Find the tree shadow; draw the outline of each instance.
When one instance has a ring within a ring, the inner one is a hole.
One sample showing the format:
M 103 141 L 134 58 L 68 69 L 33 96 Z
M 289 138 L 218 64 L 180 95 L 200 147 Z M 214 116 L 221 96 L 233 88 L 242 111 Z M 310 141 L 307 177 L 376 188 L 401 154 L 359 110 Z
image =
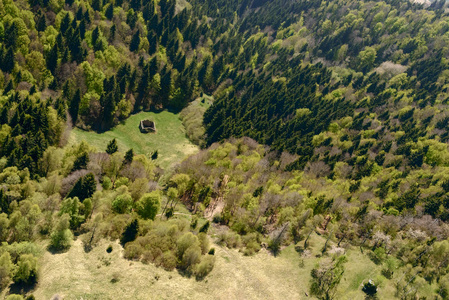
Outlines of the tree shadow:
M 24 295 L 33 292 L 36 286 L 36 283 L 29 284 L 21 283 L 14 283 L 9 286 L 9 294 L 19 294 Z
M 68 252 L 68 250 L 71 248 L 64 249 L 60 249 L 50 246 L 48 246 L 47 249 L 47 251 L 53 255 L 62 254 Z

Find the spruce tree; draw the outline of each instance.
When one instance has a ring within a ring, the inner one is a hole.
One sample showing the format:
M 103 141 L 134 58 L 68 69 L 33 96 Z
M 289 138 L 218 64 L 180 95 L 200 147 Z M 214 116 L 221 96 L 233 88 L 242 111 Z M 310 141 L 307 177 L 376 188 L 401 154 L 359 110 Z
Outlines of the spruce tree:
M 139 49 L 140 41 L 140 35 L 138 30 L 132 37 L 129 49 L 130 49 L 131 52 L 135 52 Z
M 133 149 L 132 148 L 130 149 L 125 153 L 124 162 L 125 164 L 129 164 L 132 163 L 134 155 Z
M 135 219 L 129 223 L 122 234 L 120 241 L 120 242 L 122 245 L 123 246 L 127 243 L 135 240 L 137 236 L 139 227 L 137 218 Z
M 86 168 L 89 161 L 89 157 L 87 152 L 83 152 L 81 155 L 76 158 L 73 166 L 72 171 L 81 170 L 79 169 L 84 169 Z
M 13 71 L 15 63 L 15 60 L 14 51 L 12 47 L 9 47 L 2 61 L 1 68 L 3 72 L 10 73 Z
M 115 138 L 109 142 L 106 149 L 106 153 L 110 154 L 110 155 L 118 151 L 118 147 L 116 139 Z
M 93 0 L 92 3 L 92 8 L 97 11 L 101 11 L 102 9 L 102 0 Z
M 83 192 L 80 198 L 80 201 L 84 201 L 85 199 L 90 198 L 92 197 L 96 190 L 96 186 L 97 184 L 95 180 L 95 177 L 93 173 L 89 173 L 83 177 L 82 184 L 82 192 Z
M 113 18 L 114 8 L 112 4 L 109 4 L 105 12 L 105 15 L 108 20 L 111 20 Z
M 70 102 L 69 107 L 69 112 L 72 118 L 72 124 L 75 125 L 78 118 L 79 107 L 81 100 L 81 94 L 80 89 L 77 89 L 76 93 L 75 91 L 75 94 Z
M 51 49 L 47 57 L 46 64 L 47 62 L 47 67 L 50 71 L 53 75 L 57 66 L 58 54 L 58 47 L 56 43 Z

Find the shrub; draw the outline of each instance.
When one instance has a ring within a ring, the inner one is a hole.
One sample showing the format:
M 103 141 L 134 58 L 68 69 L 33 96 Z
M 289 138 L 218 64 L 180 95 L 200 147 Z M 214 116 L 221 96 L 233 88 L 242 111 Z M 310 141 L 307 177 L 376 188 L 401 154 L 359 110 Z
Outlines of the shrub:
M 106 250 L 107 253 L 111 253 L 113 250 L 113 249 L 112 245 L 109 245 Z
M 199 236 L 197 236 L 200 243 L 201 250 L 202 254 L 206 254 L 209 250 L 210 244 L 209 240 L 206 234 L 202 232 L 197 235 Z
M 206 276 L 213 270 L 214 265 L 215 261 L 215 257 L 214 256 L 208 255 L 201 260 L 201 262 L 196 265 L 195 269 L 195 273 L 197 280 L 203 279 Z
M 110 190 L 112 186 L 112 182 L 110 178 L 106 176 L 104 176 L 102 182 L 102 186 L 104 190 Z
M 377 293 L 377 287 L 371 279 L 366 283 L 364 284 L 362 290 L 366 295 L 371 296 L 372 296 Z
M 376 264 L 378 265 L 385 261 L 386 257 L 385 249 L 380 247 L 373 250 L 375 251 L 369 252 L 369 256 L 372 261 Z
M 121 273 L 119 272 L 114 272 L 112 275 L 111 283 L 115 283 L 119 281 L 121 276 Z
M 182 257 L 181 263 L 180 265 L 181 269 L 187 271 L 190 275 L 195 268 L 195 265 L 198 264 L 201 260 L 201 248 L 197 245 L 193 245 L 187 249 L 184 253 Z
M 7 296 L 6 299 L 7 300 L 24 300 L 23 296 L 16 294 L 11 294 Z
M 243 244 L 245 244 L 245 248 L 243 252 L 245 254 L 244 255 L 248 256 L 253 255 L 259 251 L 260 251 L 261 247 L 259 239 L 257 234 L 255 233 L 250 233 L 252 234 L 248 234 L 242 237 Z
M 191 247 L 196 246 L 199 248 L 199 242 L 197 237 L 190 232 L 188 232 L 184 234 L 179 238 L 178 238 L 176 242 L 177 246 L 177 255 L 179 259 L 183 259 L 182 258 L 186 250 Z
M 67 214 L 63 214 L 60 218 L 57 225 L 51 234 L 50 239 L 50 247 L 55 250 L 64 250 L 70 248 L 73 237 L 73 235 L 69 228 L 70 224 L 70 216 Z
M 17 270 L 14 276 L 14 282 L 20 284 L 31 285 L 37 283 L 37 258 L 30 254 L 21 255 L 17 264 Z
M 133 260 L 137 260 L 140 259 L 141 255 L 142 255 L 143 251 L 142 247 L 139 244 L 135 243 L 129 243 L 125 246 L 124 257 L 127 259 Z
M 206 222 L 199 230 L 200 233 L 207 233 L 210 225 L 210 223 L 211 222 L 207 221 Z
M 252 242 L 247 243 L 245 248 L 243 252 L 245 256 L 249 256 L 253 255 L 258 252 L 259 252 L 261 248 L 260 243 L 259 243 L 255 241 L 250 241 Z
M 176 257 L 173 252 L 169 251 L 167 251 L 163 253 L 161 261 L 161 265 L 165 270 L 170 271 L 176 268 L 177 262 L 177 261 Z
M 198 218 L 195 216 L 194 216 L 191 221 L 190 226 L 190 227 L 192 230 L 196 229 L 196 228 L 198 224 Z
M 13 273 L 14 268 L 14 264 L 12 262 L 9 252 L 4 252 L 0 257 L 0 288 L 1 290 L 5 288 L 11 281 Z
M 221 233 L 219 236 L 219 240 L 218 242 L 225 245 L 229 248 L 239 248 L 241 245 L 241 238 L 238 234 L 231 231 L 229 231 L 225 233 Z
M 222 222 L 222 218 L 220 214 L 215 214 L 213 217 L 213 222 L 216 223 L 217 223 L 217 224 Z

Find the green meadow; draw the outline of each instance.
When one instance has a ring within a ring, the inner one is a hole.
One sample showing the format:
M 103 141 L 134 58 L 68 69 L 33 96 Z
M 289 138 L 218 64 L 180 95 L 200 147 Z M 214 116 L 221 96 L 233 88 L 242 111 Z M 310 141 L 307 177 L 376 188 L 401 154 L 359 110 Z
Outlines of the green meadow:
M 154 151 L 158 150 L 158 158 L 156 162 L 161 168 L 167 168 L 173 164 L 181 161 L 186 157 L 196 152 L 199 148 L 191 143 L 186 136 L 184 128 L 177 114 L 166 111 L 161 112 L 143 112 L 132 115 L 125 121 L 109 131 L 102 133 L 98 133 L 91 131 L 85 131 L 78 128 L 73 129 L 69 140 L 69 144 L 77 143 L 83 140 L 100 150 L 105 150 L 108 142 L 115 138 L 118 141 L 119 151 L 124 152 L 132 148 L 136 154 L 140 154 L 151 155 Z M 148 119 L 154 121 L 156 125 L 157 133 L 142 134 L 139 129 L 139 122 L 143 119 Z

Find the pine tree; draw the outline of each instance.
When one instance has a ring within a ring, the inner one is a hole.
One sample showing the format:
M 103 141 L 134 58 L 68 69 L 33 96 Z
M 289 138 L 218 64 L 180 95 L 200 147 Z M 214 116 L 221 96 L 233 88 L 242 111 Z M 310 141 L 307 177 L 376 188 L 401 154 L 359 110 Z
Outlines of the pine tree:
M 151 156 L 152 161 L 153 160 L 156 160 L 158 157 L 158 150 L 157 150 L 153 152 Z
M 11 48 L 13 49 L 13 53 L 17 46 L 17 42 L 19 35 L 19 31 L 17 26 L 15 22 L 12 22 L 9 26 L 5 28 L 5 36 L 4 40 L 6 48 L 12 47 Z
M 115 108 L 114 99 L 114 91 L 112 91 L 105 95 L 101 95 L 100 102 L 103 108 L 102 115 L 101 130 L 106 130 L 110 128 L 113 124 Z
M 95 193 L 97 184 L 95 180 L 95 175 L 94 177 L 93 173 L 89 173 L 83 177 L 82 184 L 82 193 L 80 198 L 79 196 L 79 198 L 81 202 L 88 198 L 91 198 L 94 193 Z
M 38 20 L 36 28 L 39 32 L 45 31 L 46 27 L 47 27 L 45 15 L 42 12 Z
M 116 30 L 116 26 L 114 23 L 110 28 L 109 41 L 112 42 L 115 38 Z
M 68 13 L 67 12 L 61 22 L 60 27 L 60 32 L 64 35 L 68 29 L 70 25 L 71 20 L 70 19 L 70 14 Z
M 69 112 L 72 118 L 72 124 L 75 125 L 77 121 L 78 117 L 79 107 L 81 100 L 81 94 L 80 89 L 76 89 L 78 90 L 75 93 L 75 94 L 70 102 L 69 107 Z
M 93 0 L 92 3 L 92 8 L 97 11 L 101 11 L 102 9 L 102 0 Z
M 72 171 L 74 171 L 87 168 L 86 167 L 89 162 L 89 156 L 87 152 L 83 152 L 81 155 L 76 158 L 73 166 Z
M 130 49 L 131 52 L 135 52 L 139 49 L 140 41 L 140 35 L 138 30 L 132 37 L 129 49 Z
M 9 80 L 9 81 L 5 88 L 3 92 L 3 95 L 7 95 L 8 93 L 9 92 L 13 90 L 14 90 L 14 88 L 12 80 Z
M 105 15 L 107 19 L 111 20 L 113 18 L 114 8 L 112 4 L 109 4 L 105 12 Z
M 57 66 L 58 58 L 58 48 L 57 44 L 55 44 L 50 51 L 47 57 L 46 64 L 47 62 L 47 67 L 50 71 L 53 75 Z
M 109 142 L 107 146 L 106 153 L 110 154 L 110 155 L 118 151 L 118 147 L 116 139 L 115 138 Z
M 13 71 L 15 63 L 14 49 L 11 47 L 6 51 L 5 57 L 4 55 L 1 66 L 1 69 L 3 72 L 10 73 Z
M 120 242 L 122 245 L 123 246 L 127 243 L 135 240 L 137 236 L 139 227 L 137 218 L 130 222 L 125 229 L 121 237 Z
M 133 160 L 134 154 L 134 152 L 132 148 L 130 149 L 125 153 L 124 162 L 126 164 L 131 164 Z
M 9 202 L 7 197 L 4 192 L 3 189 L 0 189 L 0 212 L 3 213 L 9 214 L 10 212 Z
M 100 32 L 98 26 L 92 31 L 91 40 L 92 45 L 95 45 L 97 43 L 98 39 L 100 36 Z

